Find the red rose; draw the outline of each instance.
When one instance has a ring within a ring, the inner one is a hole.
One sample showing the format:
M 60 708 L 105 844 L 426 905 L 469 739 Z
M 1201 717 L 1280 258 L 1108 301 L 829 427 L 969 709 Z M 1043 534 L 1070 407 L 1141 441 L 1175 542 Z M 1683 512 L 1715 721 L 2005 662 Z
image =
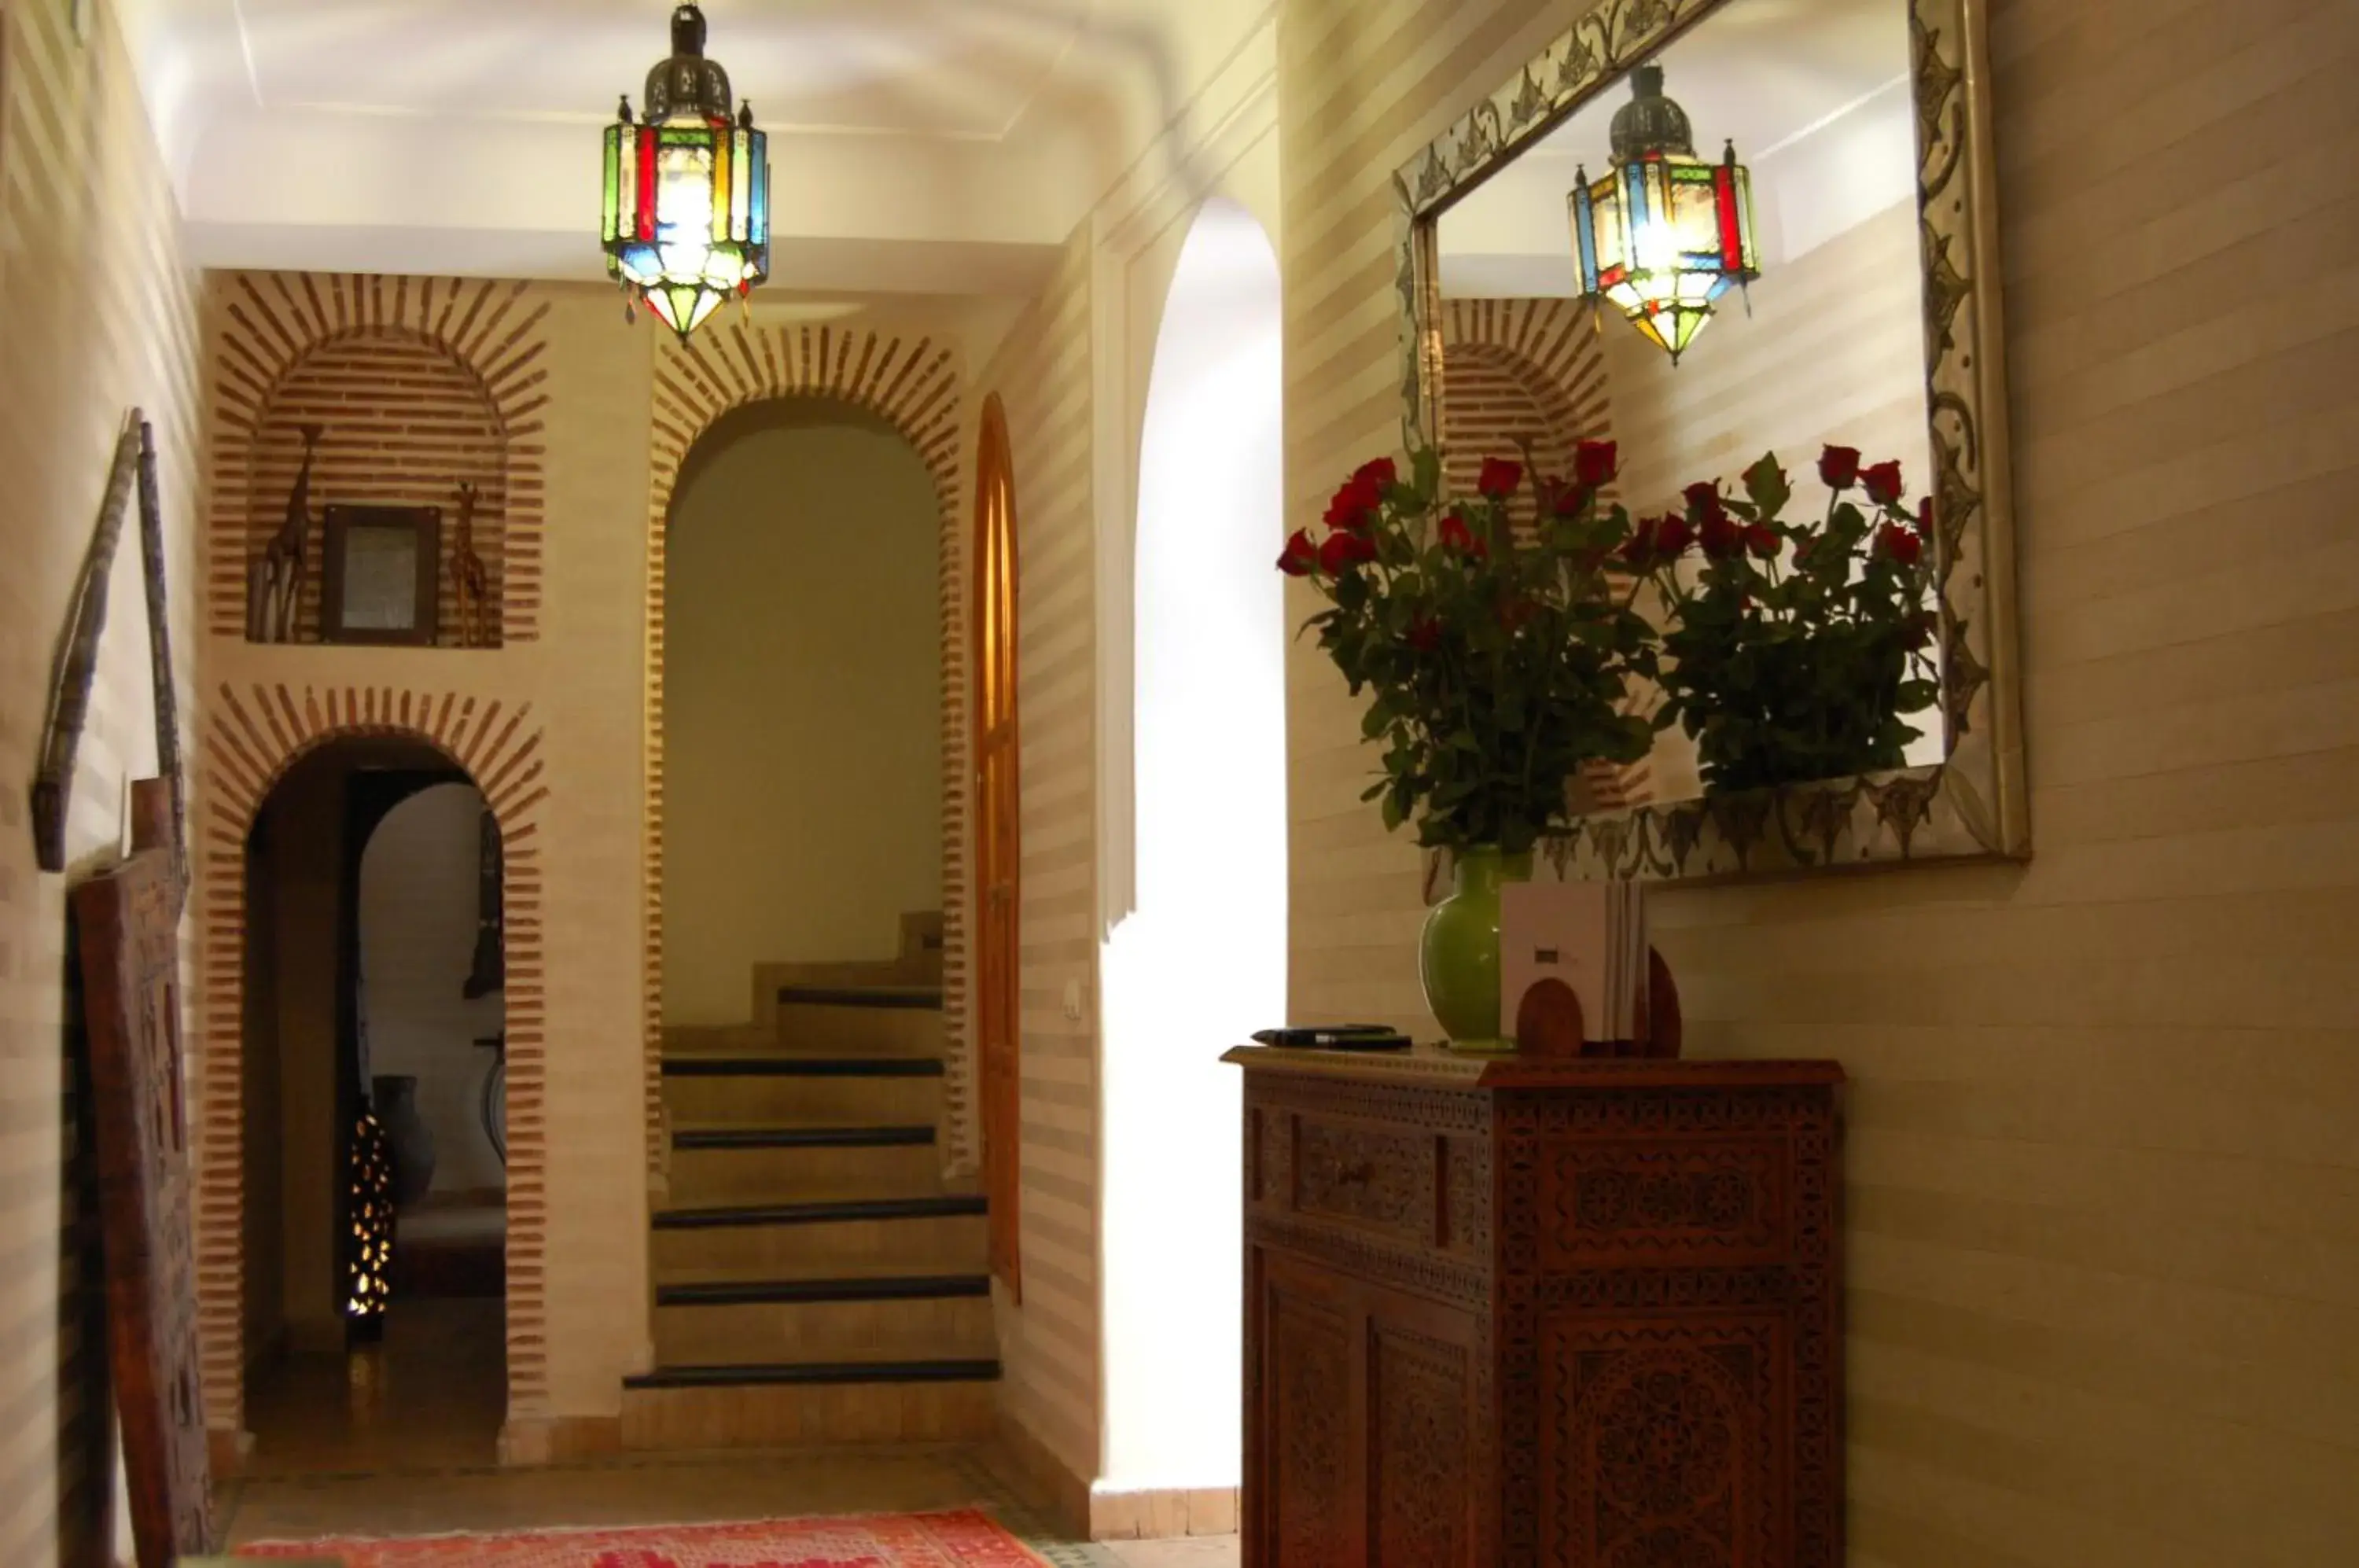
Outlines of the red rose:
M 1536 482 L 1543 512 L 1556 517 L 1571 517 L 1579 516 L 1589 503 L 1592 491 L 1582 484 L 1566 482 L 1560 479 L 1544 477 Z
M 1577 445 L 1575 460 L 1575 475 L 1581 485 L 1592 490 L 1600 488 L 1614 480 L 1618 472 L 1618 449 L 1615 441 L 1582 441 Z
M 1277 562 L 1280 571 L 1293 576 L 1307 576 L 1318 567 L 1321 551 L 1306 529 L 1296 531 L 1289 539 Z
M 1338 575 L 1362 562 L 1375 559 L 1376 552 L 1375 541 L 1363 533 L 1346 528 L 1331 534 L 1320 550 L 1320 565 L 1329 575 Z
M 1936 617 L 1930 610 L 1919 612 L 1908 621 L 1903 637 L 1904 646 L 1911 651 L 1923 648 L 1931 640 L 1936 626 Z
M 1735 521 L 1723 510 L 1716 509 L 1701 517 L 1698 525 L 1698 538 L 1704 554 L 1713 560 L 1726 559 L 1737 553 L 1743 543 L 1743 534 Z
M 1487 545 L 1475 532 L 1462 515 L 1454 511 L 1443 517 L 1438 530 L 1439 542 L 1446 548 L 1477 559 L 1487 556 Z
M 1394 460 L 1388 457 L 1380 457 L 1362 465 L 1353 475 L 1353 482 L 1372 484 L 1380 490 L 1391 487 L 1397 483 L 1397 470 Z
M 1382 497 L 1380 486 L 1364 474 L 1356 474 L 1336 492 L 1325 515 L 1325 521 L 1330 529 L 1364 531 L 1373 526 Z
M 1419 616 L 1410 626 L 1406 639 L 1412 648 L 1421 652 L 1430 652 L 1439 646 L 1441 637 L 1441 627 L 1439 622 L 1429 616 Z
M 1876 538 L 1877 549 L 1904 567 L 1914 567 L 1921 558 L 1924 542 L 1914 531 L 1888 523 L 1879 528 Z
M 1755 555 L 1767 559 L 1776 557 L 1781 545 L 1780 536 L 1768 525 L 1756 522 L 1744 530 L 1745 544 Z
M 1890 506 L 1898 503 L 1903 490 L 1902 468 L 1898 460 L 1889 460 L 1861 471 L 1860 478 L 1870 499 L 1880 506 Z
M 1643 571 L 1652 564 L 1657 547 L 1657 537 L 1659 525 L 1657 520 L 1643 518 L 1636 522 L 1631 534 L 1617 551 L 1618 557 L 1632 569 Z
M 1856 482 L 1859 475 L 1861 454 L 1857 449 L 1829 445 L 1823 449 L 1819 463 L 1819 471 L 1822 482 L 1832 489 L 1839 492 L 1849 488 Z
M 1701 480 L 1687 486 L 1683 491 L 1688 517 L 1700 525 L 1716 518 L 1724 522 L 1728 517 L 1723 500 L 1715 483 Z
M 1498 609 L 1498 617 L 1505 627 L 1511 631 L 1518 629 L 1532 618 L 1538 607 L 1527 599 L 1516 598 L 1502 600 Z
M 1477 489 L 1483 495 L 1494 499 L 1503 499 L 1513 495 L 1521 485 L 1524 470 L 1520 463 L 1498 458 L 1486 458 L 1483 463 L 1477 482 Z
M 1934 529 L 1933 498 L 1930 494 L 1920 499 L 1916 514 L 1916 524 L 1919 536 L 1928 539 L 1931 539 Z
M 1667 514 L 1655 524 L 1654 542 L 1657 551 L 1667 559 L 1673 559 L 1684 554 L 1693 541 L 1695 534 L 1686 518 L 1677 514 Z

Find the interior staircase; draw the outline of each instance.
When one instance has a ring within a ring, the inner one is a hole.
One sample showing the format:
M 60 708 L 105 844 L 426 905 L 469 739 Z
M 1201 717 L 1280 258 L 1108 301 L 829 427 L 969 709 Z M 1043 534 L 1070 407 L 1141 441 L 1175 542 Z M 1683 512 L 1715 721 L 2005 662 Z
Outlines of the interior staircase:
M 663 1448 L 973 1439 L 990 1434 L 999 1371 L 988 1280 L 985 1201 L 978 1186 L 944 1182 L 938 1143 L 947 1035 L 942 1007 L 940 917 L 905 919 L 901 955 L 887 964 L 761 966 L 756 973 L 755 1022 L 739 1028 L 666 1030 L 663 1074 L 669 1138 L 669 1200 L 652 1217 L 655 1369 L 625 1383 L 623 1437 L 627 1447 Z

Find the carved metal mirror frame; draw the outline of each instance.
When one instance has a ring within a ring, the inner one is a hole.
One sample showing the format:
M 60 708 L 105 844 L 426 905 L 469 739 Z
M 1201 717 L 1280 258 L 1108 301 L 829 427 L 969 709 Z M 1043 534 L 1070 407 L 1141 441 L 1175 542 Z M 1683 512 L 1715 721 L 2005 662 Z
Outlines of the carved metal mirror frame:
M 1545 850 L 1562 877 L 1702 879 L 1880 863 L 2028 856 L 2029 842 L 2021 724 L 2004 354 L 1984 0 L 1891 0 L 1910 10 L 1928 399 L 1937 543 L 1943 763 L 1756 791 L 1648 805 L 1577 818 Z M 1482 101 L 1395 174 L 1399 222 L 1397 285 L 1403 316 L 1405 438 L 1411 450 L 1440 445 L 1443 319 L 1435 229 L 1440 213 L 1628 71 L 1725 4 L 1727 0 L 1602 0 L 1506 84 Z

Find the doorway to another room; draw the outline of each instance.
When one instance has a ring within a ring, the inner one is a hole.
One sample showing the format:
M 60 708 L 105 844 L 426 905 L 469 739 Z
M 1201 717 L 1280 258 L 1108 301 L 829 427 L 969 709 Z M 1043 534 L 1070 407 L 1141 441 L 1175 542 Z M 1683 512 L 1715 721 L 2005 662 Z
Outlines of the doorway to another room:
M 244 1097 L 244 1341 L 250 1474 L 392 1471 L 495 1463 L 506 1409 L 504 977 L 500 833 L 481 793 L 463 770 L 425 743 L 370 736 L 336 739 L 296 762 L 267 796 L 248 835 Z

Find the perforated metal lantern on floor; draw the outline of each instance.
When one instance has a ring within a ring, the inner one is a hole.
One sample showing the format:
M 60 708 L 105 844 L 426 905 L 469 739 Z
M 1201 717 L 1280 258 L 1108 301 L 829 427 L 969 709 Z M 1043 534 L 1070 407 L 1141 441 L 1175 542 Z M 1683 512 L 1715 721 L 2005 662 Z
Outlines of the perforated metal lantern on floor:
M 628 98 L 622 100 L 617 123 L 605 130 L 603 241 L 610 273 L 636 304 L 643 304 L 684 341 L 729 297 L 743 297 L 768 275 L 769 198 L 766 134 L 755 128 L 750 104 L 739 104 L 733 119 L 729 78 L 722 67 L 703 55 L 707 24 L 696 4 L 677 6 L 671 17 L 672 55 L 649 71 L 643 97 L 644 117 L 635 120 Z
M 1593 183 L 1582 168 L 1567 202 L 1584 299 L 1612 306 L 1677 361 L 1712 316 L 1715 302 L 1733 286 L 1744 286 L 1759 276 L 1748 175 L 1730 143 L 1719 163 L 1706 163 L 1694 155 L 1692 133 L 1685 111 L 1663 93 L 1664 71 L 1648 64 L 1633 72 L 1634 97 L 1614 114 L 1611 128 L 1613 171 Z

